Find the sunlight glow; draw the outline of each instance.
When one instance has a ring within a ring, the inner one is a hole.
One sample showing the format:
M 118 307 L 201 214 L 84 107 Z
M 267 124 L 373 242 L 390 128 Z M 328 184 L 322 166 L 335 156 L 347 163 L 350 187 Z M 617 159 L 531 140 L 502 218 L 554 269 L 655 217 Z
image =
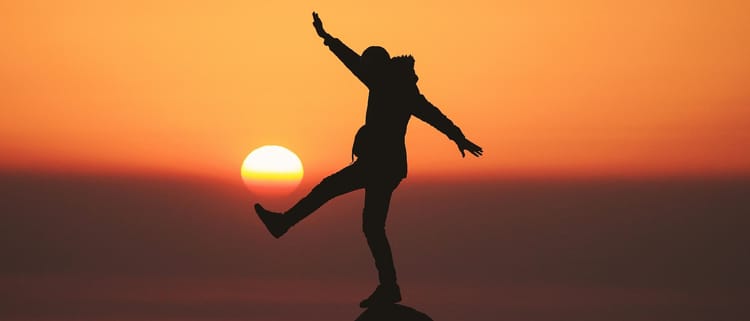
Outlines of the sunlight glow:
M 265 145 L 254 150 L 247 156 L 243 162 L 241 169 L 241 175 L 246 185 L 252 192 L 262 194 L 287 194 L 295 189 L 303 177 L 303 167 L 301 161 L 297 155 L 288 149 L 284 147 L 276 145 Z

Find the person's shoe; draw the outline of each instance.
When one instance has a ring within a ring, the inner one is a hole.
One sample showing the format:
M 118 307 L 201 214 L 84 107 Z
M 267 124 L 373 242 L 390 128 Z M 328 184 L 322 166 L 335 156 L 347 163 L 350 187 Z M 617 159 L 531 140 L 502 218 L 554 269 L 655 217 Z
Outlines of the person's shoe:
M 399 286 L 397 284 L 389 285 L 382 285 L 381 283 L 369 297 L 360 302 L 360 307 L 365 308 L 379 305 L 392 304 L 396 303 L 401 301 L 401 295 Z
M 256 203 L 255 206 L 255 210 L 257 214 L 268 230 L 275 238 L 279 238 L 288 231 L 289 227 L 286 223 L 284 218 L 281 213 L 272 212 L 265 209 L 260 204 Z

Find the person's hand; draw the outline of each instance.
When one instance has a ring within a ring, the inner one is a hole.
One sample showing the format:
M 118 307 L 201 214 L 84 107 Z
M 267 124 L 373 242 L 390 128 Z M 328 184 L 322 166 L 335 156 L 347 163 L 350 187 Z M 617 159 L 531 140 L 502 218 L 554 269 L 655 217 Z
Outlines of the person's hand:
M 477 158 L 483 154 L 483 149 L 479 146 L 477 145 L 465 138 L 463 138 L 456 141 L 458 148 L 462 155 L 462 157 L 465 157 L 465 151 L 468 151 Z
M 313 12 L 312 14 L 313 18 L 313 25 L 315 29 L 317 34 L 322 38 L 326 39 L 330 37 L 330 35 L 324 30 L 322 21 L 321 20 L 317 12 Z

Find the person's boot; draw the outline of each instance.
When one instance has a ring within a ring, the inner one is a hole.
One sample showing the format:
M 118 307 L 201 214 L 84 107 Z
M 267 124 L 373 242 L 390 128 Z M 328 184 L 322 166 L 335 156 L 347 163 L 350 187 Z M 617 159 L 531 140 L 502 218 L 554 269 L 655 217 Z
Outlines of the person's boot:
M 369 297 L 360 302 L 360 307 L 365 308 L 380 305 L 391 304 L 396 303 L 401 301 L 401 295 L 399 285 L 395 284 L 386 285 L 380 284 L 375 290 Z
M 286 220 L 282 214 L 266 210 L 266 209 L 256 202 L 255 207 L 255 211 L 270 233 L 276 238 L 280 237 L 287 232 L 290 227 L 287 223 Z

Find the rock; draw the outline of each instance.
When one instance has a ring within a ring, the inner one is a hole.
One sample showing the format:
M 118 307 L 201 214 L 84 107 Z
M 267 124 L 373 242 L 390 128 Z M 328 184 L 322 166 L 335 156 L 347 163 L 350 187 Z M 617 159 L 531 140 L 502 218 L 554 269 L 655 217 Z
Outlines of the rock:
M 410 307 L 398 304 L 390 304 L 388 305 L 384 305 L 371 307 L 364 311 L 355 321 L 434 321 L 429 316 Z

